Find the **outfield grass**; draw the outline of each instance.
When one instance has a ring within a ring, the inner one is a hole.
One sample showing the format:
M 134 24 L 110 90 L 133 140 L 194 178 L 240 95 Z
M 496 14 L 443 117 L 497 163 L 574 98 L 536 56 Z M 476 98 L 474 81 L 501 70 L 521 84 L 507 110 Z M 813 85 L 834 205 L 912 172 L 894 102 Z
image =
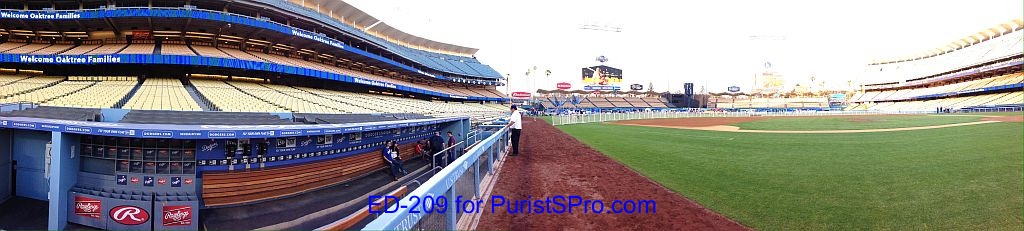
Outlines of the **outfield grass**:
M 803 131 L 816 130 L 852 130 L 873 129 L 896 128 L 926 126 L 972 122 L 978 121 L 983 117 L 975 115 L 968 115 L 964 114 L 955 116 L 943 115 L 914 115 L 892 116 L 863 116 L 849 117 L 845 116 L 823 117 L 777 117 L 756 121 L 738 123 L 732 124 L 746 130 L 799 130 Z
M 764 230 L 879 229 L 914 230 L 1024 230 L 1022 180 L 1024 163 L 1024 123 L 998 123 L 925 130 L 876 133 L 830 134 L 773 134 L 717 132 L 591 123 L 559 127 L 578 139 L 669 188 L 749 227 Z

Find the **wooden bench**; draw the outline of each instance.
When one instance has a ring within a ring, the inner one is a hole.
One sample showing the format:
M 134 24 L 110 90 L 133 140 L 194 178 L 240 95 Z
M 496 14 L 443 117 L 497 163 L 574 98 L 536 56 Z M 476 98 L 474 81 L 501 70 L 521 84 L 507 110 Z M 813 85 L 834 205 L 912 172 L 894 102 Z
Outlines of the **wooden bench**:
M 366 152 L 342 158 L 316 162 L 260 169 L 228 171 L 209 171 L 203 172 L 202 197 L 206 206 L 211 207 L 240 204 L 260 201 L 293 195 L 349 181 L 378 170 L 385 169 L 386 165 L 379 148 L 375 148 Z M 404 161 L 414 158 L 415 143 L 400 145 L 400 154 Z

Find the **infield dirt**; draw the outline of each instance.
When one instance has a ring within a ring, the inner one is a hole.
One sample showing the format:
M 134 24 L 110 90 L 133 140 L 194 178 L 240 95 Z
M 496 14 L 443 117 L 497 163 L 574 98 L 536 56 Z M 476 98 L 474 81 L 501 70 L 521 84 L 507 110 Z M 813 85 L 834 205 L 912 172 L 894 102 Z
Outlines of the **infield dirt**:
M 542 200 L 546 197 L 560 195 L 566 196 L 577 195 L 586 200 L 603 200 L 607 212 L 612 200 L 656 200 L 656 213 L 612 214 L 585 214 L 578 208 L 571 214 L 510 214 L 501 206 L 492 214 L 488 205 L 476 229 L 483 230 L 697 230 L 747 230 L 747 228 L 676 193 L 654 182 L 616 161 L 583 144 L 574 138 L 541 120 L 531 118 L 525 119 L 521 143 L 521 156 L 508 156 L 498 180 L 491 194 L 504 196 L 507 200 Z

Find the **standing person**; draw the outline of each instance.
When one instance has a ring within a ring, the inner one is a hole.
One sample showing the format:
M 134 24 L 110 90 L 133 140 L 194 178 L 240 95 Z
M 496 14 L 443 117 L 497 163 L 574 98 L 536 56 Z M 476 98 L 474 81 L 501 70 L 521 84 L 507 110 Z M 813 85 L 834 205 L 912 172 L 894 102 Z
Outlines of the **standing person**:
M 429 146 L 431 149 L 432 158 L 434 156 L 433 155 L 441 152 L 444 148 L 444 142 L 441 136 L 439 131 L 435 131 L 434 135 L 429 138 L 428 143 L 429 141 Z M 432 160 L 435 165 L 436 166 L 440 166 L 443 161 L 439 158 L 442 156 L 438 156 Z
M 446 147 L 448 147 L 448 161 L 449 163 L 453 162 L 456 157 L 458 156 L 456 152 L 459 151 L 455 148 L 452 148 L 456 145 L 456 140 L 451 131 L 448 131 L 447 134 L 448 138 L 448 142 Z
M 511 107 L 511 113 L 509 119 L 509 124 L 506 126 L 510 128 L 510 133 L 513 151 L 511 156 L 517 156 L 519 153 L 519 146 L 520 136 L 522 128 L 522 118 L 521 113 L 517 110 L 517 106 L 513 104 Z

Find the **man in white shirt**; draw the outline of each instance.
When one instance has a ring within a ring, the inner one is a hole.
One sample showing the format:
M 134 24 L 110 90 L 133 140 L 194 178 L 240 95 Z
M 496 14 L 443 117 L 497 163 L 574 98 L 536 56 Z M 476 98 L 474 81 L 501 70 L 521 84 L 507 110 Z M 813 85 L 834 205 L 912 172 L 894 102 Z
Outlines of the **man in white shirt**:
M 519 153 L 519 144 L 520 136 L 522 128 L 522 122 L 521 113 L 517 110 L 517 106 L 513 104 L 511 107 L 511 113 L 509 119 L 509 124 L 508 126 L 510 129 L 513 152 L 510 156 L 517 156 Z

